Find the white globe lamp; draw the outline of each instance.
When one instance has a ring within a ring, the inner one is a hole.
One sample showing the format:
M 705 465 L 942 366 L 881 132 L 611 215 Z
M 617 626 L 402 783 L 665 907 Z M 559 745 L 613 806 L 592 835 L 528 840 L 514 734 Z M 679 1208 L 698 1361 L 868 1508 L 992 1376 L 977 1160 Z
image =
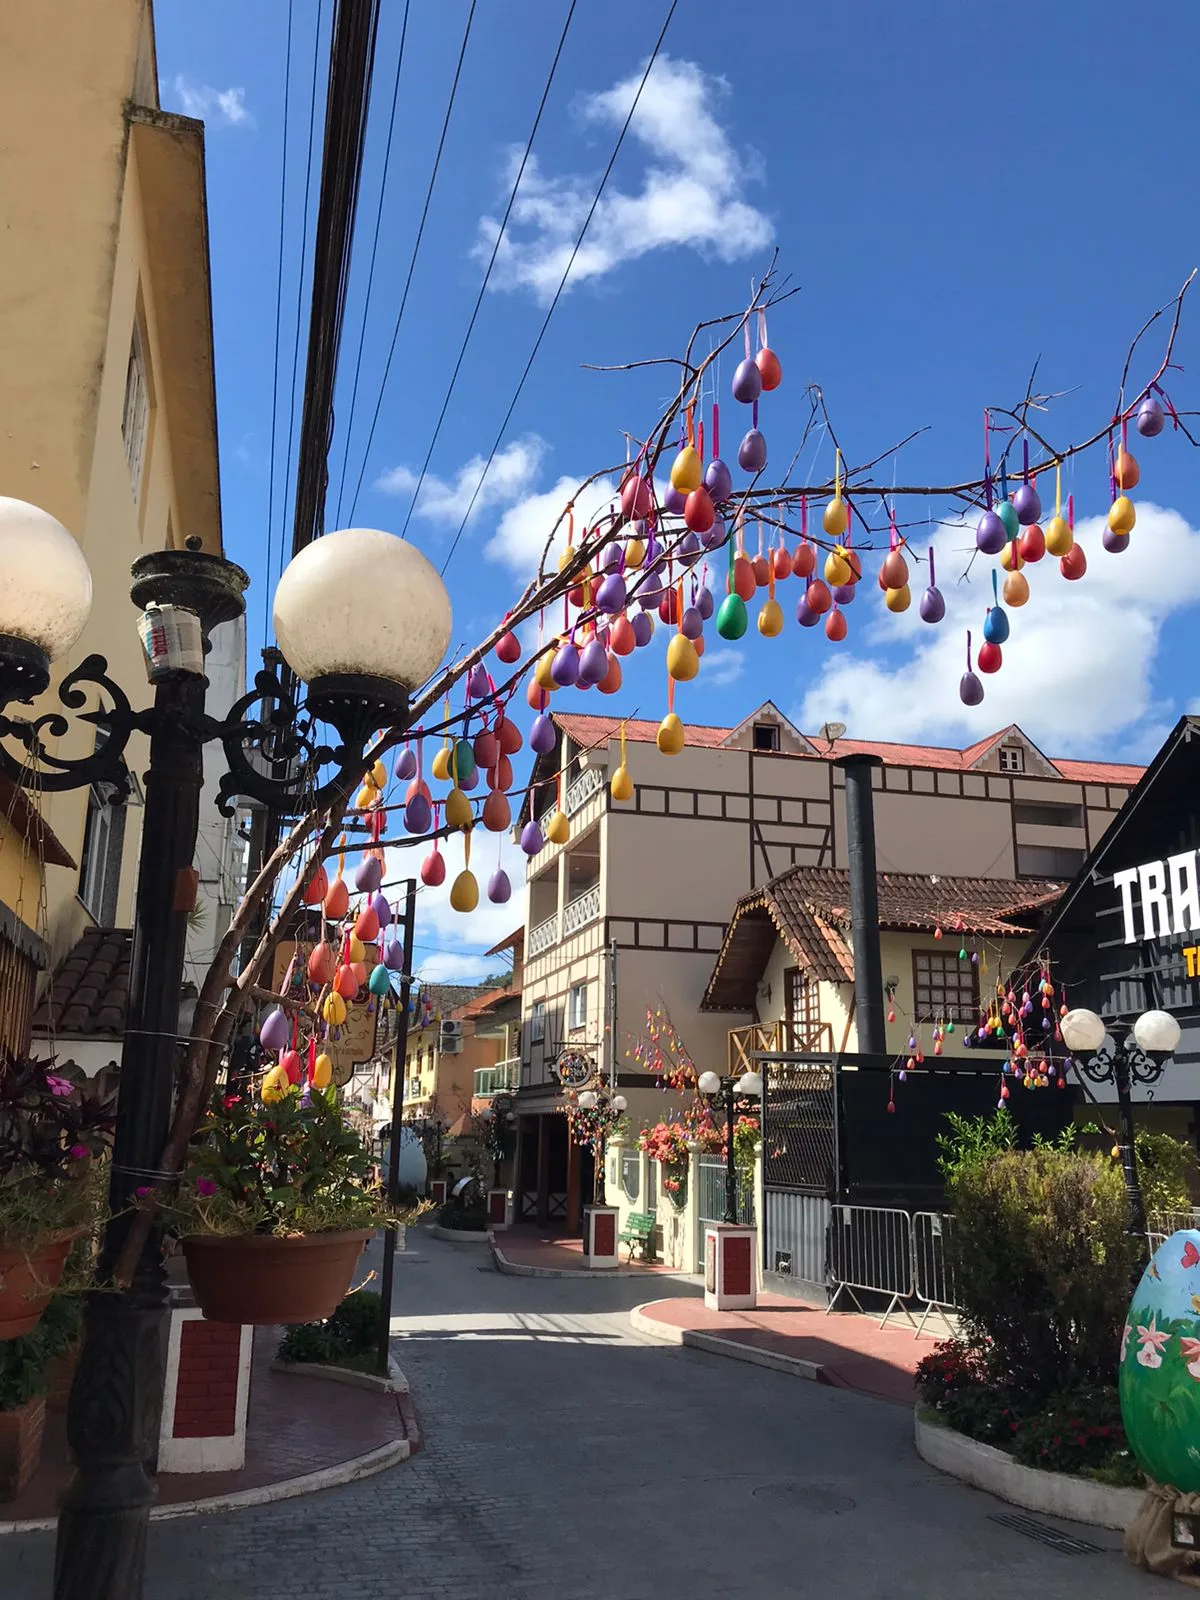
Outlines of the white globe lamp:
M 597 1104 L 597 1097 L 596 1093 L 590 1090 L 585 1090 L 578 1095 L 578 1103 L 580 1110 L 589 1111 L 595 1108 Z
M 63 656 L 79 638 L 89 618 L 92 602 L 92 581 L 89 567 L 77 542 L 63 525 L 41 508 L 21 500 L 0 496 L 0 658 L 9 698 L 27 701 L 48 686 L 49 663 Z
M 627 1099 L 624 1095 L 618 1094 L 611 1101 L 612 1109 L 619 1115 L 624 1113 L 627 1109 L 628 1105 Z
M 711 1070 L 706 1070 L 699 1075 L 697 1086 L 699 1093 L 706 1096 L 716 1095 L 720 1090 L 721 1085 L 719 1076 Z
M 1133 1023 L 1132 1034 L 1137 1045 L 1148 1054 L 1171 1055 L 1178 1046 L 1181 1036 L 1181 1025 L 1171 1013 L 1156 1009 L 1144 1013 Z
M 1090 1055 L 1099 1050 L 1105 1041 L 1106 1029 L 1103 1020 L 1094 1012 L 1085 1008 L 1077 1008 L 1068 1011 L 1061 1021 L 1060 1028 L 1063 1041 L 1072 1053 L 1078 1055 Z
M 760 1073 L 755 1070 L 748 1070 L 738 1081 L 736 1087 L 737 1093 L 745 1097 L 760 1098 L 763 1091 L 763 1081 Z

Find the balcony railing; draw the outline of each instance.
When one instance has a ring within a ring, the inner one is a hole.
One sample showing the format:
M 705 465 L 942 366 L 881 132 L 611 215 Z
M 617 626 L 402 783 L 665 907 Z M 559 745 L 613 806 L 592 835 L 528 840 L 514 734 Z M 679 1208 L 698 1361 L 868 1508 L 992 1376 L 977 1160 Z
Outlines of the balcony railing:
M 484 1097 L 500 1092 L 509 1092 L 515 1090 L 519 1083 L 520 1057 L 514 1057 L 502 1061 L 492 1066 L 475 1070 L 473 1074 L 473 1096 Z
M 558 941 L 558 916 L 554 915 L 531 929 L 528 944 L 528 956 L 532 958 L 538 956 Z
M 602 788 L 605 780 L 603 772 L 598 767 L 587 767 L 568 785 L 566 799 L 566 811 L 569 816 L 574 815 L 587 801 L 595 793 Z
M 598 882 L 572 900 L 563 909 L 563 937 L 569 937 L 600 916 L 600 887 Z
M 735 1077 L 755 1068 L 755 1054 L 831 1054 L 833 1050 L 832 1026 L 828 1023 L 792 1023 L 780 1021 L 756 1024 L 730 1031 L 728 1037 L 728 1072 Z

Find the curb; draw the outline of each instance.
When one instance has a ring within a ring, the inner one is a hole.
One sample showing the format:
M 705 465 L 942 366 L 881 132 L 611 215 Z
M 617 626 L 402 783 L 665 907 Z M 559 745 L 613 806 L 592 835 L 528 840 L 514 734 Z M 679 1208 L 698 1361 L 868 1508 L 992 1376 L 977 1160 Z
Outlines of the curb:
M 491 1233 L 448 1229 L 434 1223 L 429 1228 L 429 1232 L 432 1237 L 448 1242 L 454 1243 L 487 1244 L 491 1238 Z
M 543 1279 L 609 1280 L 616 1278 L 636 1278 L 644 1276 L 645 1269 L 624 1267 L 597 1269 L 552 1268 L 538 1267 L 512 1261 L 502 1252 L 493 1235 L 489 1234 L 488 1239 L 494 1264 L 501 1274 Z M 663 1276 L 687 1276 L 682 1273 L 664 1273 Z
M 743 1345 L 733 1340 L 697 1330 L 676 1327 L 659 1321 L 648 1313 L 646 1308 L 657 1302 L 646 1302 L 630 1311 L 630 1321 L 634 1330 L 662 1343 L 693 1348 L 758 1366 L 784 1372 L 803 1379 L 838 1387 L 826 1372 L 823 1364 L 769 1350 Z
M 387 1394 L 407 1394 L 409 1390 L 408 1380 L 393 1359 L 389 1357 L 389 1373 L 386 1379 L 374 1374 L 363 1373 L 329 1364 L 300 1362 L 284 1362 L 275 1358 L 270 1365 L 271 1371 L 335 1382 L 373 1392 Z
M 409 1437 L 393 1441 L 372 1451 L 310 1474 L 227 1494 L 201 1499 L 151 1507 L 150 1520 L 156 1521 L 242 1509 L 299 1497 L 351 1483 L 386 1470 L 408 1459 L 415 1447 Z M 56 1518 L 0 1522 L 0 1535 L 53 1531 L 58 1523 Z
M 927 1422 L 914 1410 L 914 1442 L 918 1456 L 934 1468 L 958 1480 L 1018 1506 L 1069 1521 L 1124 1532 L 1137 1515 L 1145 1498 L 1142 1490 L 1110 1486 L 1083 1478 L 1025 1467 L 1000 1450 L 971 1439 L 944 1425 Z

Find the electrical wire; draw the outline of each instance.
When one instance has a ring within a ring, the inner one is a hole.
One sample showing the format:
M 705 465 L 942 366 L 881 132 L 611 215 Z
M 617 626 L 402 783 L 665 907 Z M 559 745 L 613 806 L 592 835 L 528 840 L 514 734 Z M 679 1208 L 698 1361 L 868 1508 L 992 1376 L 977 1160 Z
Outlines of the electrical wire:
M 497 232 L 493 248 L 462 343 L 400 534 L 402 538 L 406 535 L 449 405 L 498 255 L 505 232 L 532 150 L 577 5 L 577 0 L 571 0 L 558 44 L 504 213 Z
M 444 575 L 463 534 L 520 397 L 554 313 L 615 164 L 650 74 L 661 48 L 678 4 L 678 0 L 671 1 L 666 17 L 611 155 L 560 281 L 510 402 L 492 448 L 440 571 Z
M 405 282 L 364 452 L 348 517 L 352 523 L 367 466 L 402 321 L 406 307 L 450 122 L 456 101 L 462 70 L 478 0 L 471 0 L 470 7 L 449 98 Z
M 276 301 L 272 375 L 273 379 L 272 394 L 266 565 L 266 578 L 263 591 L 263 640 L 269 636 L 270 617 L 271 575 L 273 571 L 274 502 L 278 404 L 279 394 L 279 356 L 282 315 L 282 286 L 288 162 L 290 87 L 292 52 L 292 8 L 288 6 L 287 17 L 283 110 L 283 126 Z
M 396 121 L 401 73 L 404 59 L 411 0 L 405 0 L 380 186 L 375 218 L 362 317 L 359 330 L 340 475 L 335 522 L 340 524 L 352 425 L 357 399 L 365 337 L 374 279 L 383 207 L 387 186 Z

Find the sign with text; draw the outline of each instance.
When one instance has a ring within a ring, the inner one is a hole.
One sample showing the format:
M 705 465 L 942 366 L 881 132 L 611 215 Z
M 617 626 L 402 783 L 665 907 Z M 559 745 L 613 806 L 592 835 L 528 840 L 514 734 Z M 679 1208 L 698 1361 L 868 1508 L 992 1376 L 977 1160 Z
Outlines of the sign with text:
M 1173 938 L 1186 933 L 1200 933 L 1200 879 L 1197 872 L 1197 851 L 1193 849 L 1113 873 L 1113 883 L 1121 899 L 1125 943 Z M 1189 975 L 1197 975 L 1192 970 L 1193 962 L 1189 962 Z
M 579 1051 L 565 1051 L 558 1058 L 555 1064 L 555 1070 L 562 1086 L 568 1088 L 581 1087 L 590 1081 L 595 1072 L 595 1066 L 591 1057 Z

